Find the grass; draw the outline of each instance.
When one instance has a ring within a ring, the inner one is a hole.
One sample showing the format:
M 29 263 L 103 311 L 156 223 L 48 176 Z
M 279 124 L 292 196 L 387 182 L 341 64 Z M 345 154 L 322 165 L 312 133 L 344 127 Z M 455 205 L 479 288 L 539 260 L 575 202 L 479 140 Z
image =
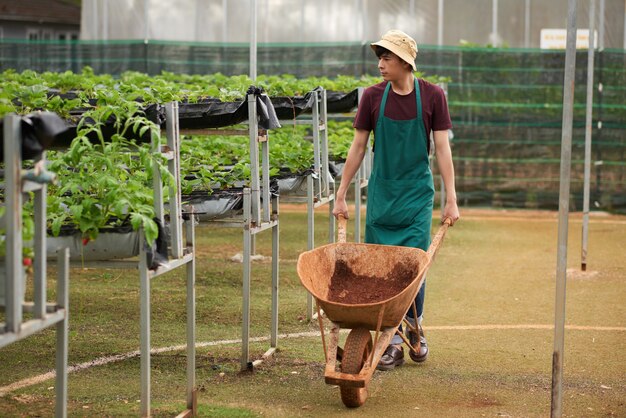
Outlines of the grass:
M 428 361 L 420 366 L 409 361 L 396 371 L 374 374 L 367 403 L 356 411 L 342 406 L 337 388 L 323 383 L 323 353 L 320 337 L 282 338 L 276 356 L 250 373 L 239 373 L 240 344 L 223 344 L 197 349 L 197 380 L 200 415 L 221 417 L 294 416 L 452 416 L 461 417 L 506 416 L 542 417 L 549 416 L 553 330 L 542 326 L 554 323 L 557 218 L 554 212 L 467 211 L 461 221 L 452 229 L 428 274 L 425 323 L 431 353 Z M 626 266 L 623 255 L 626 251 L 626 217 L 592 215 L 587 275 L 574 275 L 568 280 L 566 324 L 596 328 L 566 330 L 563 405 L 564 416 L 626 416 L 624 369 L 626 362 L 626 334 L 624 330 L 603 330 L 596 327 L 626 327 Z M 75 364 L 101 357 L 135 351 L 139 345 L 138 277 L 136 271 L 72 269 L 71 274 L 69 364 Z M 197 227 L 197 342 L 241 338 L 241 265 L 229 260 L 241 247 L 242 230 L 203 226 Z M 135 357 L 69 374 L 69 416 L 135 416 L 139 414 L 139 357 Z M 318 327 L 305 321 L 305 294 L 295 271 L 298 254 L 306 250 L 306 212 L 284 210 L 280 217 L 280 302 L 279 333 L 315 331 Z M 182 344 L 185 340 L 185 286 L 183 269 L 152 282 L 152 346 L 159 347 Z M 54 369 L 54 330 L 48 330 L 0 350 L 0 387 Z M 152 356 L 152 408 L 154 416 L 171 416 L 183 409 L 185 401 L 185 353 L 173 351 Z M 53 379 L 0 396 L 0 416 L 52 416 L 54 400 Z M 264 261 L 253 265 L 251 336 L 269 335 L 271 263 Z M 575 270 L 580 262 L 580 216 L 571 216 L 567 266 Z M 327 240 L 326 208 L 316 214 L 316 243 L 320 245 Z M 267 256 L 271 251 L 271 234 L 263 233 L 257 239 L 258 252 Z M 268 342 L 252 343 L 251 355 L 257 359 L 267 348 Z M 478 325 L 514 325 L 523 327 L 503 329 L 473 329 Z

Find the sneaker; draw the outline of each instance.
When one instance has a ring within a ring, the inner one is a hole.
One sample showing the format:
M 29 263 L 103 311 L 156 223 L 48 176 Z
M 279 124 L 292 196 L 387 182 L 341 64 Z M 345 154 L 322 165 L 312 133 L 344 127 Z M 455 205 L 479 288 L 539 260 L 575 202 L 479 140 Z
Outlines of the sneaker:
M 404 356 L 403 347 L 400 345 L 396 345 L 390 344 L 385 351 L 378 364 L 376 367 L 378 371 L 379 370 L 386 371 L 391 370 L 404 364 Z
M 427 359 L 428 353 L 428 348 L 426 338 L 425 339 L 423 328 L 418 324 L 419 336 L 416 332 L 409 330 L 408 333 L 408 337 L 409 341 L 413 347 L 417 349 L 417 353 L 410 349 L 409 354 L 410 358 L 415 362 L 423 362 Z

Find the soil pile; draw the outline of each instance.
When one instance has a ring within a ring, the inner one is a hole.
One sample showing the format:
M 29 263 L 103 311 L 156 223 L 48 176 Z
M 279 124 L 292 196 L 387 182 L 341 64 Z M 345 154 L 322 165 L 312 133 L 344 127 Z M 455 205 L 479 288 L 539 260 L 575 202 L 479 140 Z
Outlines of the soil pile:
M 374 303 L 386 300 L 396 295 L 406 288 L 413 280 L 417 274 L 416 269 L 405 263 L 397 263 L 388 275 L 358 275 L 350 268 L 346 262 L 342 260 L 337 260 L 334 273 L 331 278 L 328 296 L 328 301 L 350 304 L 355 304 Z

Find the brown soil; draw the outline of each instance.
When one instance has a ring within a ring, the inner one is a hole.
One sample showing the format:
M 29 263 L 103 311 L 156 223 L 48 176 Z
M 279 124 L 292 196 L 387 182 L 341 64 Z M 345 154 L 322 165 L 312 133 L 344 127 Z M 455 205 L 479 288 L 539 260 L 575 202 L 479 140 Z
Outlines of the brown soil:
M 355 304 L 374 303 L 386 300 L 396 295 L 406 288 L 413 280 L 416 274 L 415 269 L 405 263 L 397 263 L 392 270 L 387 276 L 378 276 L 356 275 L 344 260 L 337 260 L 334 273 L 331 278 L 328 296 L 328 301 L 350 304 Z

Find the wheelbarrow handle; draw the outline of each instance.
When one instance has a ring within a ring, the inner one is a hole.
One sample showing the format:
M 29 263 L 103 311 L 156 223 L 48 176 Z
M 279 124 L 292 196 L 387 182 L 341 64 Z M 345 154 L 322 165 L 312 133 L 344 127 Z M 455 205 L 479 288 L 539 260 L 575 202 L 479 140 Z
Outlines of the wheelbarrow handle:
M 338 235 L 337 239 L 339 243 L 345 243 L 346 241 L 346 235 L 347 219 L 341 214 L 339 214 L 337 218 L 338 226 Z
M 452 221 L 449 217 L 443 220 L 442 224 L 439 229 L 432 241 L 428 249 L 427 253 L 430 261 L 433 260 L 446 234 L 448 228 L 452 225 Z

